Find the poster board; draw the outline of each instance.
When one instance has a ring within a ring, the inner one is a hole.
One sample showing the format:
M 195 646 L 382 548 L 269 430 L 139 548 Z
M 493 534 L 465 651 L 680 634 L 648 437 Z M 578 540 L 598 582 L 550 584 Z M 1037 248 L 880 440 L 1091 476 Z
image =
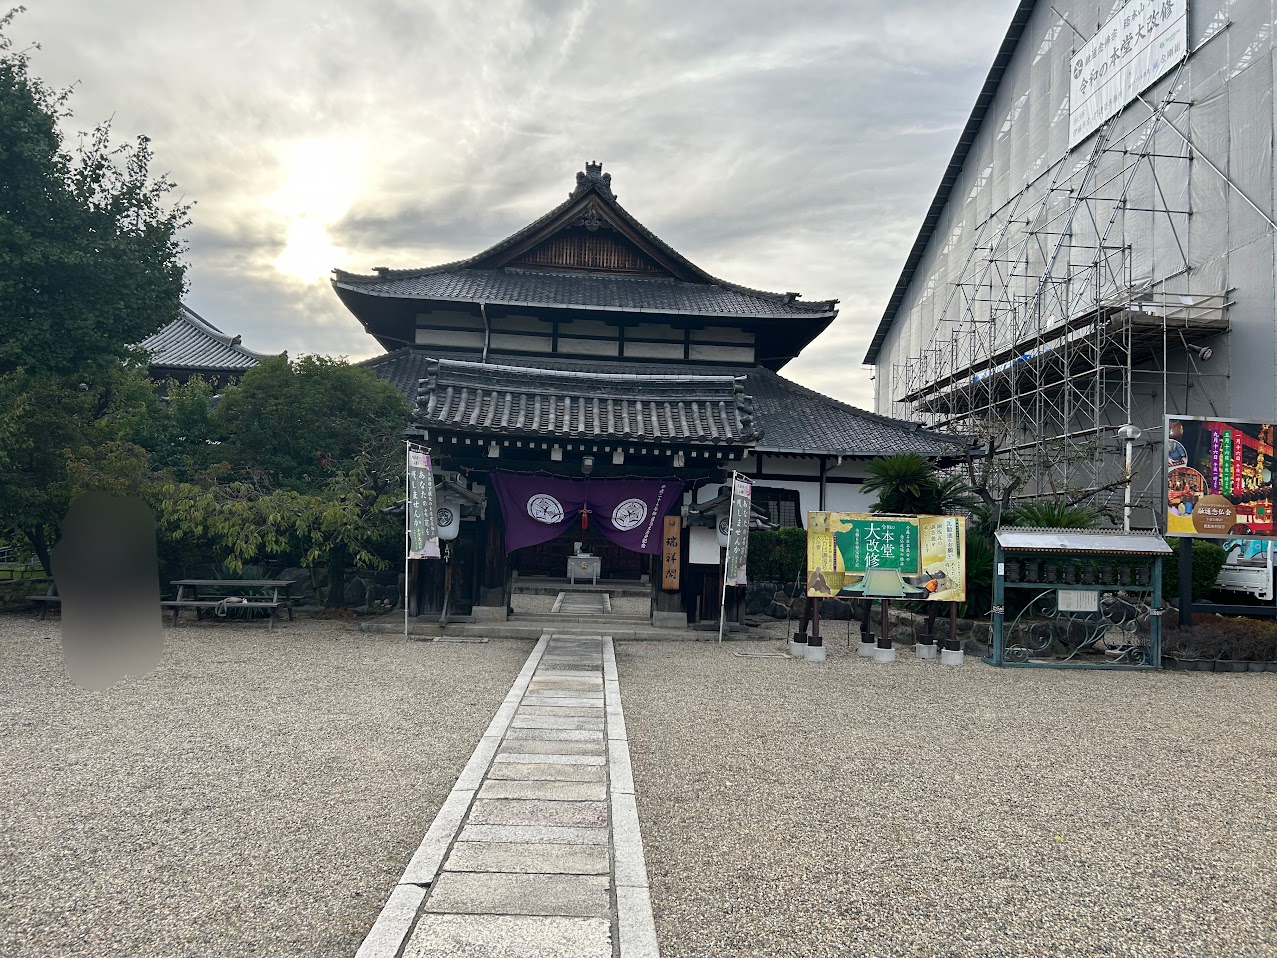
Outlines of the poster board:
M 809 512 L 808 517 L 808 596 L 855 598 L 862 593 L 866 569 L 887 568 L 899 571 L 907 591 L 906 599 L 920 601 L 966 601 L 966 568 L 965 516 L 891 516 L 855 513 Z
M 1210 538 L 1274 538 L 1272 460 L 1275 427 L 1272 423 L 1172 416 L 1165 419 L 1165 494 L 1167 535 Z

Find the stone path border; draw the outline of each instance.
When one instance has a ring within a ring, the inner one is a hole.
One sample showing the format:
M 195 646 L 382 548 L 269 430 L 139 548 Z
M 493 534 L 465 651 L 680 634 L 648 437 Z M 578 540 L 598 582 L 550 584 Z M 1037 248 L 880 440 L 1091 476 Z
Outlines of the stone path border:
M 659 958 L 612 638 L 608 636 L 555 635 L 548 629 L 542 635 L 359 950 L 355 958 L 432 958 L 447 955 L 500 958 L 534 953 L 566 958 Z

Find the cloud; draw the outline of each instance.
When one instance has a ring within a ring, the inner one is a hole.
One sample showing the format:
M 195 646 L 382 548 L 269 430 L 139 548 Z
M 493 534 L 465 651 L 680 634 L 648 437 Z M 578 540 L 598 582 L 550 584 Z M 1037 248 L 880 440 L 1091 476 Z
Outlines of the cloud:
M 474 255 L 563 201 L 585 159 L 602 159 L 625 208 L 692 261 L 732 283 L 842 300 L 838 321 L 786 373 L 823 392 L 864 406 L 873 401 L 861 359 L 1013 10 L 1015 0 L 802 2 L 788 6 L 754 0 L 722 4 L 524 0 L 341 3 L 331 0 L 180 2 L 36 0 L 11 29 L 16 41 L 40 40 L 34 68 L 56 87 L 78 82 L 71 131 L 112 115 L 117 136 L 151 135 L 157 163 L 196 204 L 190 236 L 190 303 L 218 326 L 242 333 L 250 348 L 367 356 L 379 350 L 324 282 L 324 267 L 423 266 Z

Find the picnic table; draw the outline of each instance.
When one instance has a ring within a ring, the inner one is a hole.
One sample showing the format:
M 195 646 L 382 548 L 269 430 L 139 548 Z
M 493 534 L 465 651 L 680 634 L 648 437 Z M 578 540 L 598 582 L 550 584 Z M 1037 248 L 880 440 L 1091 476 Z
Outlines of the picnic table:
M 46 591 L 43 595 L 30 595 L 26 597 L 29 601 L 39 606 L 40 611 L 39 619 L 44 620 L 48 611 L 55 607 L 59 609 L 62 601 L 58 594 L 55 580 L 49 579 Z
M 265 608 L 270 610 L 269 627 L 272 631 L 276 612 L 281 608 L 286 609 L 289 620 L 294 619 L 290 589 L 296 580 L 272 579 L 252 580 L 246 579 L 181 579 L 171 581 L 177 588 L 176 598 L 161 602 L 162 607 L 173 610 L 171 624 L 175 626 L 182 610 L 193 609 L 200 621 L 205 612 L 222 615 L 229 609 Z

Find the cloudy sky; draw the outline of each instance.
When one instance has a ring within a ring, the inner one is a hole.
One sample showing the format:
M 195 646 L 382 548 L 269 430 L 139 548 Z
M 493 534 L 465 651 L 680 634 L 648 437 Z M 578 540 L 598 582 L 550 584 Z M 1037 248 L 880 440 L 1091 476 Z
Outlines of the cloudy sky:
M 859 363 L 1014 8 L 1015 0 L 848 0 L 840 2 L 507 0 L 25 0 L 28 9 L 9 31 L 19 46 L 36 40 L 35 70 L 57 88 L 76 83 L 70 134 L 112 116 L 117 137 L 151 136 L 158 171 L 166 171 L 195 206 L 189 240 L 189 305 L 258 351 L 322 352 L 362 359 L 381 350 L 342 307 L 328 284 L 329 270 L 427 266 L 474 254 L 562 202 L 586 160 L 601 159 L 622 205 L 671 245 L 712 274 L 752 287 L 841 300 L 839 320 L 785 373 L 814 388 L 858 405 L 871 405 L 869 371 Z

